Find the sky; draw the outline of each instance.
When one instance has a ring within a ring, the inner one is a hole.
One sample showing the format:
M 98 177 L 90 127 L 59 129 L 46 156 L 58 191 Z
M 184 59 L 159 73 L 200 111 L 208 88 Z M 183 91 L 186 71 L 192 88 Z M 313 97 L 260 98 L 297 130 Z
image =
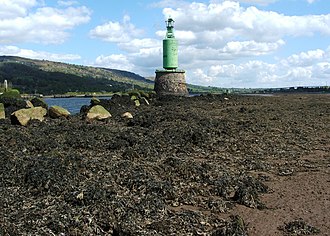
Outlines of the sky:
M 179 45 L 179 69 L 186 70 L 186 81 L 191 84 L 232 88 L 267 88 L 301 86 L 330 86 L 330 0 L 198 0 L 194 1 L 182 0 L 30 0 L 0 0 L 0 55 L 9 55 L 63 62 L 67 63 L 117 69 L 130 71 L 146 77 L 155 77 L 155 69 L 162 69 L 162 43 L 166 30 L 165 20 L 170 16 L 175 20 L 174 33 Z

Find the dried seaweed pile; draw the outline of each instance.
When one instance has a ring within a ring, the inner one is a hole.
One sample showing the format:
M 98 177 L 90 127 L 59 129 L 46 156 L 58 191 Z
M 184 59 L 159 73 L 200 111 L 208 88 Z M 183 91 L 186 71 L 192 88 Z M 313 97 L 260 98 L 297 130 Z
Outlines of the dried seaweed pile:
M 289 157 L 294 163 L 301 153 L 309 152 L 312 144 L 319 141 L 318 137 L 311 135 L 306 124 L 316 121 L 315 114 L 329 112 L 320 104 L 309 111 L 294 107 L 294 101 L 283 103 L 278 98 L 240 97 L 229 97 L 229 101 L 222 96 L 203 96 L 191 98 L 176 98 L 170 97 L 156 100 L 149 106 L 143 106 L 133 112 L 134 118 L 130 120 L 121 119 L 119 115 L 106 122 L 87 123 L 77 116 L 67 120 L 48 120 L 42 123 L 34 122 L 27 127 L 11 126 L 7 120 L 0 122 L 0 208 L 0 232 L 13 235 L 26 234 L 40 235 L 44 234 L 87 235 L 91 234 L 104 235 L 247 235 L 243 219 L 238 216 L 224 219 L 221 214 L 226 213 L 230 214 L 232 207 L 237 204 L 260 209 L 267 207 L 259 199 L 260 194 L 270 193 L 267 184 L 267 176 L 263 174 L 255 175 L 257 171 L 279 174 L 288 168 L 288 162 L 279 164 L 278 160 Z M 304 168 L 304 162 L 297 165 L 290 165 L 290 171 L 298 171 Z M 129 111 L 130 107 L 126 104 L 120 108 Z M 315 125 L 313 132 L 318 132 Z M 301 111 L 305 112 L 302 119 Z

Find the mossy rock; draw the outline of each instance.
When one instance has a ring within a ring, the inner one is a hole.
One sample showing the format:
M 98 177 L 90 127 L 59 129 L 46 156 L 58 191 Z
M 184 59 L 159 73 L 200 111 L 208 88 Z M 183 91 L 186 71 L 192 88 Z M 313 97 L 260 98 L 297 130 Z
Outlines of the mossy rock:
M 58 106 L 53 106 L 49 108 L 48 113 L 50 117 L 54 119 L 62 117 L 66 118 L 70 116 L 71 115 L 69 111 L 62 107 Z
M 132 101 L 138 100 L 138 97 L 134 95 L 132 95 L 131 98 Z
M 87 121 L 100 120 L 98 121 L 105 120 L 111 117 L 111 114 L 105 108 L 100 105 L 96 105 L 96 106 L 91 107 L 87 113 L 86 118 Z
M 139 107 L 141 105 L 139 100 L 134 100 L 136 108 L 137 107 Z
M 46 114 L 47 114 L 47 110 L 41 107 L 33 107 L 35 108 L 21 109 L 11 114 L 11 123 L 20 125 L 25 126 L 29 123 L 30 120 L 36 120 L 43 121 Z

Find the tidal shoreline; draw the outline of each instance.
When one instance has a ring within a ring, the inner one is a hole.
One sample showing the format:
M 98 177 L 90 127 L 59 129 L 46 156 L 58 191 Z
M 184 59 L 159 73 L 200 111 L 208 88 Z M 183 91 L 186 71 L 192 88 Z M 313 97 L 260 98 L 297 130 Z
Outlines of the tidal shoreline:
M 300 94 L 265 97 L 228 95 L 207 95 L 192 97 L 168 97 L 150 100 L 150 105 L 135 106 L 120 100 L 102 104 L 113 116 L 105 121 L 86 122 L 79 114 L 68 119 L 47 119 L 43 122 L 33 122 L 26 127 L 11 125 L 7 118 L 0 121 L 0 231 L 5 235 L 40 234 L 91 235 L 185 235 L 194 234 L 217 235 L 276 235 L 301 218 L 304 226 L 309 225 L 324 235 L 330 231 L 329 215 L 330 167 L 329 149 L 330 145 L 330 107 L 329 96 Z M 131 111 L 134 119 L 123 119 L 120 114 Z

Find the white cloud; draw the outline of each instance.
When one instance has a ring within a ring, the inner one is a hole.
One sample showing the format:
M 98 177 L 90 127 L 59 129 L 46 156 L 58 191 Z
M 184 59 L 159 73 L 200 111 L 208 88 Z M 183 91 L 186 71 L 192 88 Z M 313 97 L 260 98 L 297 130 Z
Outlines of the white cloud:
M 326 85 L 330 83 L 330 50 L 324 51 L 317 49 L 318 50 L 303 52 L 290 56 L 283 60 L 276 63 L 268 63 L 256 60 L 252 60 L 244 63 L 236 64 L 232 63 L 228 64 L 222 64 L 207 66 L 205 66 L 203 70 L 199 69 L 196 69 L 190 73 L 194 75 L 191 82 L 206 85 L 212 84 L 222 87 L 278 87 L 301 86 Z
M 320 49 L 316 49 L 318 50 L 313 50 L 305 52 L 301 52 L 300 54 L 296 54 L 292 55 L 282 62 L 285 63 L 286 63 L 291 66 L 310 66 L 314 64 L 316 63 L 314 62 L 320 62 L 329 59 L 330 57 L 326 52 Z
M 78 2 L 76 1 L 67 1 L 61 0 L 57 2 L 59 6 L 63 6 L 66 7 L 78 4 Z
M 38 4 L 37 0 L 0 0 L 0 7 L 1 5 L 0 12 L 0 20 L 5 19 L 12 19 L 18 17 L 22 17 L 27 15 L 29 9 L 37 5 Z
M 1 7 L 2 11 L 6 11 L 10 12 L 10 16 L 2 18 L 0 18 L 0 43 L 12 43 L 27 42 L 49 44 L 54 44 L 63 43 L 69 36 L 68 31 L 81 24 L 86 23 L 90 20 L 91 11 L 86 7 L 83 6 L 79 7 L 71 7 L 60 9 L 49 7 L 41 7 L 34 9 L 33 7 L 38 6 L 37 1 L 31 0 L 32 1 L 24 0 L 11 0 L 9 5 L 7 0 L 0 0 L 1 1 L 5 1 L 5 8 Z
M 106 41 L 116 43 L 123 43 L 128 42 L 134 38 L 135 37 L 137 37 L 143 33 L 143 31 L 135 28 L 135 26 L 131 23 L 130 22 L 130 17 L 127 15 L 125 15 L 122 22 L 113 22 L 111 21 L 105 24 L 96 27 L 90 31 L 90 36 L 93 38 L 97 38 Z
M 119 48 L 127 52 L 132 53 L 136 53 L 142 50 L 143 49 L 151 49 L 156 48 L 160 50 L 162 46 L 162 44 L 161 40 L 159 40 L 148 38 L 144 38 L 142 39 L 133 39 L 127 42 L 121 43 L 118 44 Z
M 18 47 L 14 46 L 0 46 L 0 55 L 4 55 L 13 56 L 23 57 L 35 59 L 41 59 L 57 61 L 63 61 L 63 62 L 67 61 L 71 61 L 80 59 L 82 58 L 78 55 L 74 54 L 60 54 L 52 53 L 41 51 L 35 51 L 27 49 L 22 49 Z
M 270 55 L 276 52 L 287 44 L 286 39 L 304 36 L 312 37 L 316 34 L 330 35 L 330 14 L 324 15 L 288 16 L 274 12 L 260 10 L 255 7 L 241 7 L 238 1 L 228 1 L 214 0 L 208 4 L 195 2 L 189 3 L 180 0 L 179 5 L 184 4 L 184 7 L 170 8 L 164 8 L 163 13 L 165 18 L 171 15 L 175 21 L 175 35 L 179 42 L 179 63 L 181 68 L 187 70 L 187 82 L 189 83 L 227 87 L 239 86 L 244 87 L 272 87 L 302 85 L 325 85 L 327 79 L 330 84 L 330 47 L 326 50 L 317 49 L 294 54 L 284 59 L 278 59 L 276 63 L 262 62 L 260 56 L 267 56 L 271 60 Z M 90 32 L 91 36 L 114 43 L 127 54 L 101 56 L 97 58 L 96 64 L 110 67 L 131 69 L 140 74 L 150 76 L 158 68 L 162 67 L 162 49 L 161 42 L 165 35 L 165 30 L 156 31 L 155 39 L 143 37 L 142 31 L 136 28 L 130 21 L 129 17 L 125 16 L 123 22 L 111 22 L 97 27 Z M 164 6 L 174 2 L 168 0 L 159 2 L 159 6 Z M 252 1 L 261 4 L 269 4 L 275 1 Z
M 268 54 L 272 52 L 277 50 L 280 46 L 284 45 L 286 43 L 282 40 L 279 40 L 273 43 L 269 42 L 263 42 L 259 43 L 252 40 L 253 41 L 244 41 L 240 42 L 238 41 L 234 41 L 228 42 L 224 48 L 223 47 L 222 52 L 227 54 L 234 55 L 238 55 L 245 56 L 243 55 L 250 56 L 258 56 Z
M 94 64 L 93 65 L 95 66 L 108 68 L 115 69 L 131 71 L 135 70 L 134 69 L 134 65 L 130 63 L 128 57 L 122 54 L 112 54 L 114 55 L 106 56 L 102 55 L 97 57 Z
M 262 6 L 268 5 L 277 1 L 279 0 L 232 0 L 235 1 L 245 3 L 251 4 L 264 5 Z
M 274 12 L 260 10 L 253 6 L 246 8 L 241 7 L 238 2 L 229 1 L 225 1 L 217 4 L 215 3 L 208 4 L 193 2 L 188 7 L 175 9 L 169 8 L 165 8 L 162 13 L 166 16 L 172 16 L 176 22 L 176 28 L 179 30 L 193 31 L 199 39 L 204 36 L 211 33 L 215 34 L 217 38 L 226 40 L 230 37 L 239 37 L 245 40 L 266 41 L 275 41 L 281 39 L 285 36 L 293 36 L 312 35 L 316 33 L 330 34 L 330 14 L 326 15 L 288 16 Z M 228 28 L 230 33 L 228 35 Z
M 160 0 L 162 1 L 155 2 L 149 5 L 150 7 L 157 8 L 174 7 L 184 7 L 190 4 L 187 1 L 183 0 Z

